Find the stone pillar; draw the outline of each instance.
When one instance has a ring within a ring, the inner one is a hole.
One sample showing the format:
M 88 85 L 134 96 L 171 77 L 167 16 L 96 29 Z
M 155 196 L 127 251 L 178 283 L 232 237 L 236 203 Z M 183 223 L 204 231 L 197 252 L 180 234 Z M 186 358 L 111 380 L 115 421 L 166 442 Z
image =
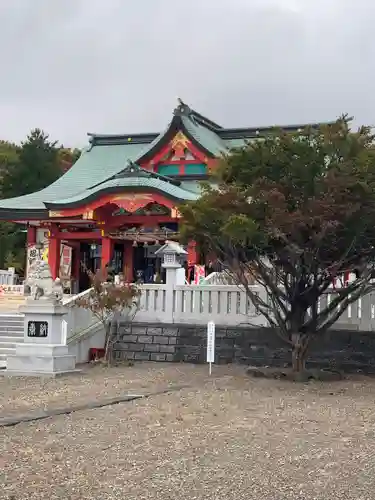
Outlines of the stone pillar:
M 49 238 L 48 261 L 49 266 L 51 271 L 52 278 L 55 279 L 59 277 L 60 265 L 60 240 L 53 235 L 52 234 Z
M 14 355 L 8 355 L 7 360 L 7 364 L 6 375 L 31 376 L 53 376 L 64 373 L 75 371 L 75 356 L 70 354 L 66 342 L 66 333 L 63 318 L 67 311 L 60 303 L 50 299 L 44 299 L 36 300 L 28 298 L 24 306 L 20 307 L 20 312 L 24 314 L 24 343 L 16 344 L 16 351 Z
M 182 271 L 185 276 L 185 272 L 180 263 L 167 263 L 163 262 L 162 266 L 166 271 L 166 293 L 165 308 L 166 320 L 169 324 L 174 322 L 175 303 L 175 296 L 174 291 L 178 280 L 177 277 L 178 270 Z
M 125 241 L 124 246 L 124 277 L 125 281 L 129 283 L 133 282 L 134 278 L 134 264 L 133 260 L 134 254 L 134 250 L 131 241 Z

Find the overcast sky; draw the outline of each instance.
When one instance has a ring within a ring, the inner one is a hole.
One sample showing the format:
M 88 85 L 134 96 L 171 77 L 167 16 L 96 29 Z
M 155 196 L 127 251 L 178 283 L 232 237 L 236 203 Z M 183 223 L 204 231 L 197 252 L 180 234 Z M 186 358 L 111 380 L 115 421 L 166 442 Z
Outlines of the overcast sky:
M 295 123 L 332 120 L 345 111 L 354 115 L 357 123 L 375 124 L 375 0 L 19 0 L 0 0 L 0 41 L 1 63 L 0 94 L 0 139 L 21 141 L 32 127 L 40 127 L 68 146 L 81 146 L 87 143 L 86 132 L 111 133 L 154 132 L 166 127 L 178 96 L 203 114 L 228 127 Z

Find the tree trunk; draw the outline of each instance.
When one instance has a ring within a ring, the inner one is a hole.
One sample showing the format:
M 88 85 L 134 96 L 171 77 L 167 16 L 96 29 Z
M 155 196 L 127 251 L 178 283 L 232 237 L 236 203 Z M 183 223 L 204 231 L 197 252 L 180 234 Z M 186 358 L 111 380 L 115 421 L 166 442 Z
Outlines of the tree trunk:
M 292 345 L 292 367 L 293 371 L 297 373 L 301 373 L 305 372 L 306 366 L 305 367 L 306 362 L 306 358 L 308 345 L 308 340 L 309 340 L 308 336 L 300 333 L 295 333 L 291 335 Z
M 113 347 L 117 340 L 118 334 L 118 314 L 115 313 L 110 321 L 109 320 L 106 322 L 105 333 L 106 331 L 105 350 L 105 360 L 110 367 L 113 361 Z
M 109 365 L 110 361 L 110 353 L 111 347 L 110 343 L 111 337 L 111 330 L 112 324 L 110 321 L 106 321 L 105 326 L 105 342 L 104 346 L 105 352 L 105 356 L 104 358 L 105 360 Z

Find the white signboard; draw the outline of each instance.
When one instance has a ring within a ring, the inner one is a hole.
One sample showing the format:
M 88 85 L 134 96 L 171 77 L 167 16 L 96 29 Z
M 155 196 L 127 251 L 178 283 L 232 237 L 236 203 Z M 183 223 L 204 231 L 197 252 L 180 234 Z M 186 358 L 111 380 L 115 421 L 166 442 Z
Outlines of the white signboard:
M 209 363 L 209 373 L 211 376 L 211 364 L 214 363 L 215 359 L 215 324 L 213 321 L 209 321 L 207 325 L 207 363 Z

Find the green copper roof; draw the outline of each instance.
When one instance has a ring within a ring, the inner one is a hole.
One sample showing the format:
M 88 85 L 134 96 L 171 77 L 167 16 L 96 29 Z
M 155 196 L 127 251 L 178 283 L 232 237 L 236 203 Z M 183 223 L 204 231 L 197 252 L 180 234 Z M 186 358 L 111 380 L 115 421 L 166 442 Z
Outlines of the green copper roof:
M 15 198 L 0 200 L 0 219 L 11 220 L 24 220 L 48 216 L 47 207 L 78 203 L 91 197 L 104 190 L 119 190 L 123 188 L 138 189 L 144 188 L 162 191 L 170 196 L 180 200 L 194 200 L 200 195 L 200 188 L 198 183 L 187 181 L 179 185 L 157 175 L 149 176 L 142 175 L 129 178 L 125 175 L 119 176 L 124 170 L 128 162 L 139 163 L 150 158 L 180 130 L 209 157 L 217 157 L 233 148 L 241 147 L 250 139 L 261 137 L 269 132 L 271 128 L 251 129 L 241 128 L 231 129 L 225 128 L 193 110 L 179 99 L 179 103 L 167 128 L 161 133 L 106 135 L 90 134 L 90 147 L 85 150 L 72 168 L 53 184 L 38 192 Z M 283 127 L 290 131 L 305 127 L 304 125 Z
M 182 116 L 182 122 L 184 126 L 188 132 L 194 139 L 214 156 L 219 156 L 228 150 L 226 146 L 224 141 L 212 130 L 199 124 L 197 121 L 186 116 Z
M 122 190 L 118 188 L 130 188 L 135 191 L 145 188 L 145 189 L 158 191 L 166 194 L 178 200 L 185 201 L 193 201 L 198 199 L 199 195 L 172 184 L 156 178 L 132 177 L 130 178 L 126 178 L 114 179 L 101 184 L 91 189 L 86 190 L 73 196 L 68 198 L 58 199 L 53 202 L 46 202 L 47 206 L 52 209 L 61 206 L 70 206 L 77 205 L 95 198 L 98 193 L 105 192 L 116 192 Z
M 231 149 L 240 148 L 244 146 L 249 140 L 250 139 L 241 138 L 238 138 L 234 139 L 227 139 L 224 141 L 226 145 L 226 146 L 229 150 Z
M 103 146 L 94 146 L 90 149 L 85 150 L 73 167 L 54 183 L 42 190 L 28 195 L 4 200 L 0 200 L 0 209 L 12 209 L 16 210 L 20 209 L 41 210 L 46 209 L 44 202 L 52 202 L 64 195 L 64 198 L 68 198 L 82 192 L 90 186 L 97 183 L 104 181 L 124 168 L 127 161 L 135 159 L 146 146 L 143 144 L 130 144 Z
M 149 179 L 141 177 L 134 177 L 126 179 L 113 179 L 91 189 L 87 189 L 83 192 L 69 198 L 58 199 L 52 203 L 46 203 L 51 206 L 62 205 L 73 205 L 78 202 L 86 201 L 103 191 L 117 191 L 117 188 L 130 188 L 135 190 L 143 188 L 159 191 L 179 200 L 196 200 L 199 196 L 196 194 L 159 179 Z

